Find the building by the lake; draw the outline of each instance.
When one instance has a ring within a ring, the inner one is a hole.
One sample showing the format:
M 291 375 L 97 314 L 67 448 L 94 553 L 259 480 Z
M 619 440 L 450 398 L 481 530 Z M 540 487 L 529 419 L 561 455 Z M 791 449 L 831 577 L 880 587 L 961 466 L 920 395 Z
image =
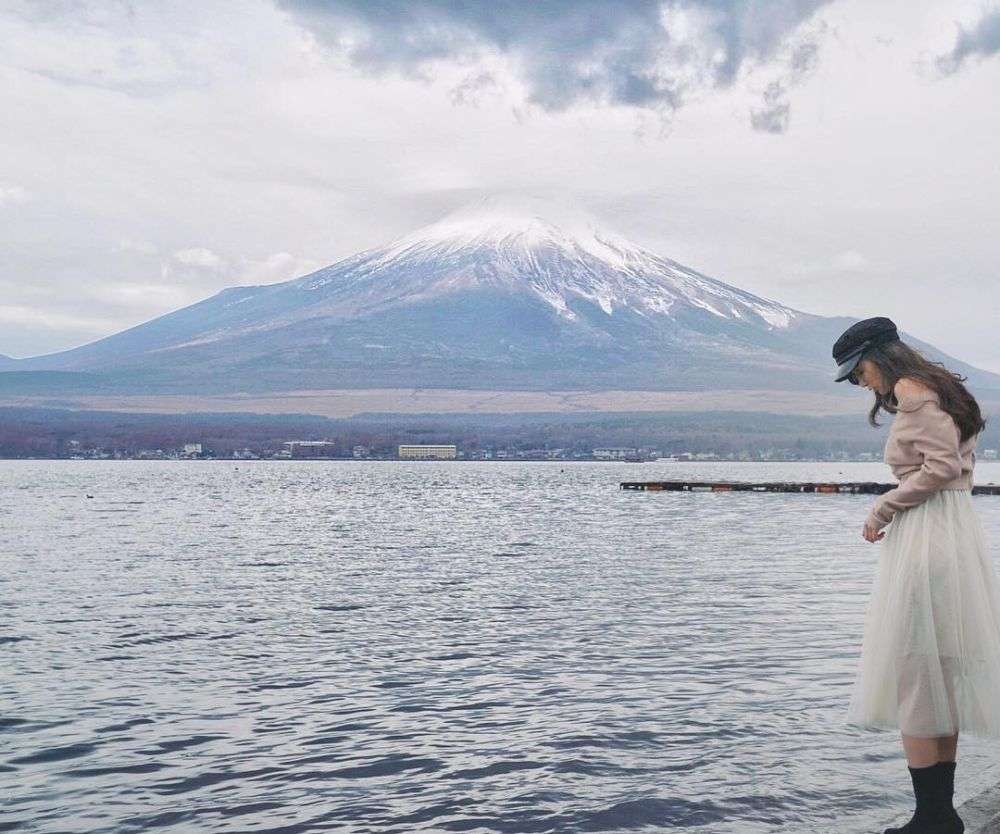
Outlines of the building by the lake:
M 457 456 L 457 445 L 449 445 L 412 444 L 400 444 L 398 447 L 398 457 L 401 459 L 455 459 Z
M 296 459 L 335 457 L 336 453 L 336 443 L 332 441 L 309 441 L 299 440 L 285 442 L 283 445 L 288 457 Z
M 619 460 L 634 459 L 639 456 L 639 449 L 630 447 L 604 447 L 592 449 L 593 458 L 605 460 Z

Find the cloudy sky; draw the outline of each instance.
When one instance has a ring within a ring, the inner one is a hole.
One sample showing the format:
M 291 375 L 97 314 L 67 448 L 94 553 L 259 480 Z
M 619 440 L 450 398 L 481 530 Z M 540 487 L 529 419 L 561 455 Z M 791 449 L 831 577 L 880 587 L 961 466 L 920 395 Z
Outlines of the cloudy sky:
M 488 193 L 525 192 L 571 200 L 623 235 L 723 281 L 806 311 L 826 315 L 890 315 L 902 328 L 973 364 L 1000 372 L 1000 163 L 997 150 L 1000 133 L 1000 3 L 996 0 L 561 0 L 466 2 L 458 0 L 136 0 L 12 0 L 0 5 L 0 353 L 20 357 L 75 347 L 201 299 L 227 286 L 283 281 L 400 236 Z

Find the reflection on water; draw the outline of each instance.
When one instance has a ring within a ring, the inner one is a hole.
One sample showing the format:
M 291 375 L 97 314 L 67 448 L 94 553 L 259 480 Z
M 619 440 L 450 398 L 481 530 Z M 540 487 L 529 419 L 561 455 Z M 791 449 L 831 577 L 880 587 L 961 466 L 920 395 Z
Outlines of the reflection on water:
M 702 832 L 869 831 L 909 807 L 913 799 L 897 735 L 843 726 L 878 550 L 860 537 L 871 496 L 619 491 L 619 480 L 670 478 L 889 480 L 884 464 L 345 462 L 122 462 L 0 461 L 0 809 L 0 831 L 561 832 L 697 829 Z M 961 742 L 957 797 L 962 800 L 995 757 L 996 742 L 965 737 Z M 1000 528 L 1000 497 L 973 499 L 992 541 Z M 976 482 L 1000 481 L 1000 464 L 978 464 Z

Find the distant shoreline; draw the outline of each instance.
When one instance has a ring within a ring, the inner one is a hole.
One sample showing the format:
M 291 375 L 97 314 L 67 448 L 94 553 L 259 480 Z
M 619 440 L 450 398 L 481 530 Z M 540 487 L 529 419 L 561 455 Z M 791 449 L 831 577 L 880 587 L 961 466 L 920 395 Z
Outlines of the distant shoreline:
M 249 458 L 165 458 L 145 457 L 67 458 L 45 457 L 0 457 L 0 461 L 30 460 L 35 461 L 109 462 L 126 461 L 201 463 L 397 463 L 495 463 L 499 464 L 520 463 L 580 464 L 584 463 L 629 464 L 673 463 L 696 464 L 736 463 L 741 464 L 796 463 L 819 463 L 842 464 L 850 463 L 883 464 L 881 460 L 806 458 L 778 458 L 755 460 L 721 458 L 698 460 L 687 460 L 663 458 L 640 461 L 588 458 L 566 459 L 536 458 L 516 458 L 498 459 L 464 458 L 453 459 L 443 458 L 407 459 L 397 458 Z M 994 459 L 976 463 L 996 463 Z
M 398 460 L 430 456 L 437 460 L 554 461 L 725 461 L 736 462 L 791 461 L 880 462 L 892 417 L 881 415 L 877 428 L 870 425 L 865 411 L 822 417 L 766 412 L 706 411 L 672 411 L 475 414 L 464 413 L 364 414 L 349 418 L 332 418 L 306 414 L 213 413 L 156 414 L 49 407 L 0 407 L 0 459 L 180 459 L 253 460 L 257 459 Z M 1000 453 L 1000 421 L 990 419 L 977 447 L 980 461 Z

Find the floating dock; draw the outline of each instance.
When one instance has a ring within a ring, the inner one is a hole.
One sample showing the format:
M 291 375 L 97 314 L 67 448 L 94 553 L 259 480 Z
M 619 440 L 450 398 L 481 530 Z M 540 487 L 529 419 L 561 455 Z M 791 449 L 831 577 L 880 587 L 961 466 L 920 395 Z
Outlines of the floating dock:
M 812 493 L 883 494 L 899 485 L 895 483 L 861 482 L 818 482 L 812 483 L 792 482 L 666 481 L 620 481 L 620 489 L 650 491 L 684 491 L 707 492 L 749 491 L 758 492 Z M 991 484 L 985 485 L 976 485 L 972 487 L 972 495 L 1000 495 L 1000 485 Z

